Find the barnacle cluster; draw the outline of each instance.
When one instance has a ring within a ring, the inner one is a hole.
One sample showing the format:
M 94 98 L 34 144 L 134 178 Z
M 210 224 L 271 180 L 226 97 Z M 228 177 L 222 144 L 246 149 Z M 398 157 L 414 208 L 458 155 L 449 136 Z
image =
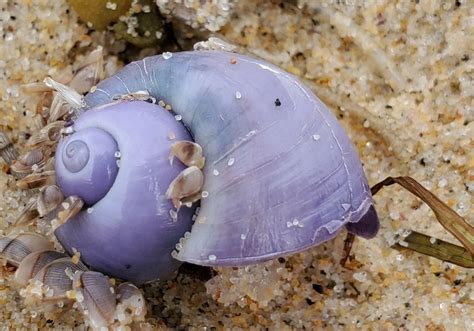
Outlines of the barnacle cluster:
M 98 272 L 91 271 L 80 261 L 80 253 L 76 251 L 72 257 L 55 250 L 53 243 L 45 235 L 31 231 L 40 221 L 47 226 L 46 234 L 51 234 L 61 225 L 80 211 L 84 205 L 84 200 L 74 195 L 63 196 L 65 192 L 56 185 L 56 175 L 54 165 L 56 147 L 61 137 L 70 134 L 69 122 L 78 114 L 74 112 L 82 102 L 80 94 L 90 90 L 103 75 L 102 49 L 100 48 L 90 54 L 77 69 L 76 74 L 71 80 L 60 83 L 47 78 L 44 83 L 30 84 L 24 87 L 27 92 L 41 95 L 34 118 L 38 126 L 42 128 L 27 141 L 25 154 L 18 156 L 3 132 L 2 158 L 10 164 L 11 172 L 18 178 L 17 186 L 37 192 L 25 206 L 9 229 L 8 233 L 0 239 L 0 260 L 4 263 L 16 267 L 13 281 L 21 289 L 20 293 L 25 299 L 25 303 L 53 317 L 72 306 L 79 307 L 85 313 L 94 328 L 109 326 L 116 328 L 127 325 L 138 326 L 143 322 L 146 311 L 145 300 L 140 290 L 130 283 L 122 283 L 117 287 L 113 286 L 115 281 Z

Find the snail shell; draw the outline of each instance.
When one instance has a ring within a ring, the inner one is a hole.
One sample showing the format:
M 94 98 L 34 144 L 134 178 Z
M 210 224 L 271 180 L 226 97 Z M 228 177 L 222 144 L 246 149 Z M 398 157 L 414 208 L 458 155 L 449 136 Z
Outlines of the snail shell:
M 184 165 L 177 162 L 170 166 L 168 158 L 172 142 L 168 138 L 168 131 L 174 131 L 177 140 L 191 140 L 189 133 L 170 113 L 159 106 L 144 102 L 125 102 L 86 111 L 74 124 L 74 132 L 59 143 L 56 153 L 56 169 L 58 182 L 65 195 L 78 195 L 88 204 L 87 208 L 61 226 L 55 233 L 58 239 L 70 254 L 76 248 L 87 265 L 106 274 L 140 283 L 158 278 L 164 279 L 179 266 L 179 262 L 172 258 L 171 253 L 182 234 L 190 229 L 193 210 L 183 207 L 176 222 L 169 214 L 174 207 L 165 194 L 170 182 L 184 169 Z
M 222 51 L 193 51 L 151 57 L 129 64 L 113 76 L 100 83 L 93 93 L 86 94 L 85 101 L 89 109 L 73 125 L 75 132 L 59 144 L 56 162 L 60 161 L 68 143 L 83 130 L 101 129 L 114 139 L 121 154 L 120 166 L 100 196 L 88 202 L 93 206 L 93 213 L 82 212 L 59 228 L 56 234 L 67 250 L 78 249 L 85 262 L 93 268 L 108 274 L 138 283 L 164 277 L 177 266 L 170 254 L 178 240 L 191 225 L 191 211 L 185 208 L 179 210 L 177 222 L 170 221 L 165 214 L 174 206 L 162 198 L 169 184 L 182 169 L 180 163 L 166 164 L 171 142 L 164 137 L 172 130 L 179 140 L 191 140 L 184 127 L 188 128 L 195 142 L 201 146 L 205 159 L 201 206 L 190 235 L 180 242 L 176 259 L 202 265 L 245 265 L 300 251 L 331 239 L 346 225 L 349 231 L 368 238 L 374 236 L 378 229 L 378 219 L 372 204 L 371 194 L 359 159 L 348 138 L 334 116 L 314 94 L 293 76 L 266 62 L 246 56 Z M 182 118 L 183 126 L 175 120 L 171 114 L 158 106 L 139 101 L 110 103 L 118 96 L 131 94 L 137 91 L 146 91 L 151 96 L 172 106 L 173 112 Z M 74 184 L 75 188 L 70 192 L 62 182 L 64 168 L 57 164 L 56 170 L 59 184 L 69 194 L 78 194 L 80 180 Z M 87 191 L 95 191 L 95 181 L 92 169 L 86 176 L 89 180 Z M 89 148 L 101 145 L 93 139 Z M 100 163 L 93 163 L 93 169 L 105 166 Z M 109 163 L 111 150 L 104 152 Z

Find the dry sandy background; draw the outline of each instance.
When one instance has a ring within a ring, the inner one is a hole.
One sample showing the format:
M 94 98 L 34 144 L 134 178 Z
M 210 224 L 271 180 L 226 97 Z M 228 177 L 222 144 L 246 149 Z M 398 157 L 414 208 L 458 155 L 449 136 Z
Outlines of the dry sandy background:
M 469 220 L 473 220 L 474 158 L 473 152 L 474 104 L 474 1 L 309 1 L 248 1 L 227 5 L 227 1 L 182 14 L 188 22 L 215 32 L 227 40 L 303 78 L 339 118 L 358 150 L 370 183 L 374 184 L 389 175 L 410 174 Z M 149 321 L 163 328 L 182 329 L 260 329 L 283 330 L 290 329 L 457 330 L 474 330 L 474 295 L 473 272 L 414 253 L 401 252 L 388 248 L 394 232 L 409 227 L 449 241 L 455 241 L 436 222 L 429 208 L 396 187 L 382 190 L 375 199 L 382 226 L 379 235 L 371 241 L 357 240 L 352 251 L 360 265 L 355 271 L 343 269 L 337 263 L 341 255 L 343 233 L 335 240 L 300 254 L 259 265 L 243 268 L 218 269 L 209 281 L 188 273 L 179 275 L 173 281 L 144 288 L 149 304 Z M 9 1 L 0 3 L 0 126 L 21 149 L 27 135 L 35 130 L 31 117 L 36 100 L 20 91 L 21 84 L 72 73 L 73 65 L 98 44 L 105 44 L 107 52 L 107 72 L 111 73 L 122 65 L 115 54 L 125 46 L 100 33 L 91 34 L 64 1 L 31 0 Z M 26 307 L 8 280 L 0 280 L 0 330 L 86 328 L 79 313 L 66 314 L 62 321 L 48 321 L 35 311 Z M 21 205 L 27 201 L 27 193 L 16 190 L 13 178 L 2 171 L 0 175 L 0 234 L 13 221 Z M 166 1 L 156 0 L 166 17 L 177 16 L 180 12 Z M 159 51 L 158 47 L 142 51 L 138 56 Z

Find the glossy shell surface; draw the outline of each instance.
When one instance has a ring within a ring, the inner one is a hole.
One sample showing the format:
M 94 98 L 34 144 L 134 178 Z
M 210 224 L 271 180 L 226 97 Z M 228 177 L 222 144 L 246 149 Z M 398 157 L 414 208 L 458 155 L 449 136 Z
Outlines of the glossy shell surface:
M 115 140 L 118 149 L 104 150 L 103 145 L 96 140 L 88 143 L 91 157 L 89 161 L 99 173 L 119 165 L 113 184 L 103 197 L 85 209 L 56 230 L 56 237 L 71 255 L 76 250 L 80 252 L 82 260 L 92 268 L 112 276 L 140 283 L 156 279 L 164 279 L 179 266 L 179 262 L 171 257 L 171 252 L 184 232 L 190 230 L 193 210 L 185 207 L 181 208 L 176 223 L 169 214 L 173 207 L 172 202 L 163 195 L 170 183 L 185 167 L 177 162 L 171 166 L 168 159 L 171 142 L 168 138 L 168 132 L 173 131 L 178 139 L 190 139 L 190 136 L 181 124 L 177 122 L 172 114 L 157 105 L 139 101 L 117 103 L 94 109 L 88 110 L 73 125 L 74 133 L 63 139 L 58 147 L 56 155 L 60 156 L 68 152 L 67 147 L 72 141 L 82 140 L 81 132 L 94 128 L 105 132 Z M 88 165 L 84 165 L 85 176 L 80 181 L 76 176 L 77 172 L 72 174 L 76 187 L 83 186 L 90 187 L 92 179 L 97 187 L 104 183 L 90 175 Z M 57 177 L 70 175 L 61 164 L 62 158 L 57 156 L 56 161 Z M 104 158 L 108 160 L 108 155 L 117 153 L 121 154 L 111 162 L 102 162 Z M 98 148 L 105 156 L 101 157 Z
M 318 98 L 295 77 L 268 63 L 251 57 L 220 51 L 179 52 L 167 57 L 158 55 L 130 64 L 113 76 L 100 83 L 95 91 L 86 96 L 85 101 L 90 109 L 109 103 L 118 96 L 144 90 L 155 98 L 169 104 L 192 134 L 194 141 L 202 146 L 206 160 L 204 169 L 205 179 L 199 214 L 193 225 L 191 235 L 185 240 L 177 256 L 179 260 L 204 265 L 244 265 L 299 251 L 333 238 L 345 224 L 351 232 L 368 237 L 374 236 L 378 229 L 378 220 L 373 207 L 369 188 L 359 159 L 348 138 L 336 119 Z M 117 254 L 124 254 L 129 260 L 140 259 L 131 242 L 122 241 L 121 236 L 126 232 L 135 233 L 135 241 L 160 241 L 141 223 L 136 223 L 136 209 L 145 216 L 145 201 L 154 199 L 129 193 L 129 183 L 115 184 L 112 188 L 113 194 L 107 197 L 111 202 L 98 202 L 108 205 L 113 216 L 108 225 L 95 231 L 111 231 L 104 242 L 94 242 L 87 250 L 101 249 L 109 244 Z M 150 138 L 137 128 L 132 117 L 128 117 L 128 132 L 136 132 L 135 151 Z M 66 236 L 76 232 L 75 236 L 85 237 L 78 225 L 84 216 L 80 216 L 67 230 L 62 229 L 62 243 L 67 242 Z M 158 258 L 154 255 L 163 253 L 150 244 L 146 257 L 155 263 Z M 133 175 L 150 184 L 146 170 L 142 173 L 135 171 Z M 104 255 L 102 271 L 107 272 L 111 262 Z M 105 111 L 93 111 L 107 123 Z M 186 217 L 185 212 L 180 210 L 178 224 Z M 139 160 L 145 155 L 135 152 L 133 158 Z M 120 168 L 117 179 L 130 179 L 122 174 Z M 132 102 L 123 104 L 123 108 L 134 106 Z M 111 121 L 117 116 L 110 110 Z M 153 170 L 159 170 L 159 160 Z M 155 213 L 154 205 L 148 210 Z

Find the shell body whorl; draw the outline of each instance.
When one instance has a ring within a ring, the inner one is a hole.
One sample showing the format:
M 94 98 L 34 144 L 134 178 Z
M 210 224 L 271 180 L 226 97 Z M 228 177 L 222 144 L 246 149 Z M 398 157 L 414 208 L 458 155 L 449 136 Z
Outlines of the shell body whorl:
M 103 197 L 58 228 L 55 234 L 61 243 L 70 254 L 75 249 L 79 251 L 84 262 L 92 268 L 112 276 L 133 281 L 138 284 L 157 279 L 164 279 L 179 266 L 179 262 L 172 258 L 171 253 L 179 239 L 185 232 L 190 230 L 193 209 L 181 207 L 176 223 L 169 214 L 173 207 L 172 202 L 163 195 L 170 183 L 185 167 L 178 162 L 169 163 L 168 158 L 172 141 L 168 139 L 169 132 L 173 132 L 177 139 L 187 140 L 191 139 L 189 133 L 169 112 L 160 106 L 140 101 L 122 103 L 114 103 L 88 110 L 73 125 L 74 133 L 64 139 L 59 149 L 60 153 L 67 152 L 68 141 L 85 141 L 84 135 L 99 130 L 112 137 L 116 144 L 116 148 L 106 149 L 106 154 L 113 152 L 113 165 L 119 165 L 114 181 Z M 71 175 L 66 168 L 61 166 L 56 169 L 58 177 Z M 91 156 L 94 149 L 104 147 L 93 140 L 88 142 Z M 76 187 L 82 184 L 89 185 L 87 176 L 84 183 L 76 182 Z
M 55 167 L 57 174 L 57 180 L 63 193 L 67 196 L 76 195 L 82 198 L 88 205 L 92 205 L 105 196 L 113 184 L 115 180 L 118 170 L 117 159 L 115 155 L 118 151 L 118 147 L 114 138 L 105 131 L 94 127 L 82 130 L 62 140 L 59 144 L 56 152 L 57 158 L 56 157 Z
M 201 208 L 196 221 L 177 258 L 181 260 L 202 265 L 244 265 L 299 251 L 333 238 L 344 225 L 351 223 L 349 230 L 366 237 L 374 236 L 378 228 L 378 218 L 373 208 L 369 187 L 357 154 L 336 119 L 318 98 L 294 77 L 274 66 L 258 59 L 232 53 L 216 51 L 178 52 L 171 57 L 154 56 L 131 64 L 98 85 L 96 91 L 86 96 L 85 101 L 90 108 L 111 102 L 115 96 L 145 90 L 151 95 L 172 105 L 173 111 L 182 116 L 183 123 L 189 128 L 195 141 L 202 146 L 206 158 L 204 188 L 207 197 L 201 200 Z

